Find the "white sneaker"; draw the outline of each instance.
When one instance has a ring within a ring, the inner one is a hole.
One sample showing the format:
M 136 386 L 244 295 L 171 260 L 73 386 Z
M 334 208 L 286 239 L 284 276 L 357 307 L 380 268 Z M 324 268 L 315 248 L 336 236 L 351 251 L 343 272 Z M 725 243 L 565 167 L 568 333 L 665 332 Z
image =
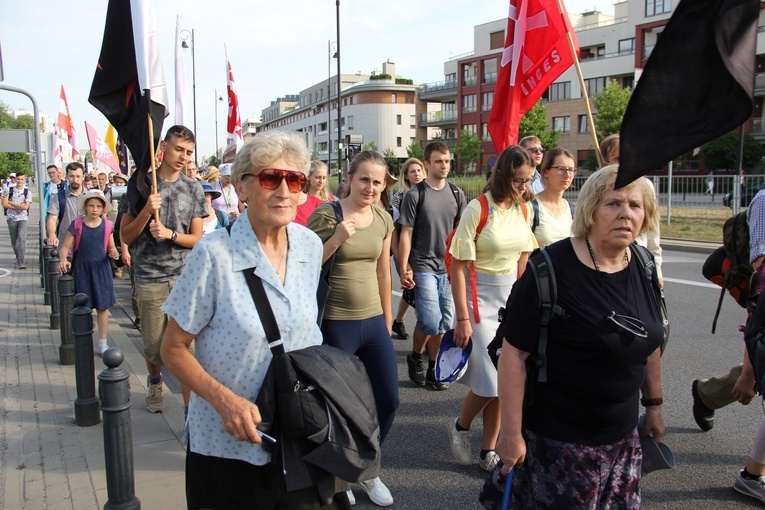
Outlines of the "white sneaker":
M 456 428 L 458 418 L 447 426 L 451 449 L 453 456 L 458 463 L 464 465 L 473 465 L 475 462 L 471 452 L 470 435 L 470 430 L 462 431 L 458 431 Z
M 361 487 L 366 491 L 371 501 L 378 506 L 385 507 L 393 505 L 394 501 L 390 491 L 380 479 L 381 478 L 377 477 L 372 479 L 364 481 L 360 483 Z
M 99 356 L 103 356 L 103 355 L 110 347 L 106 344 L 100 344 L 98 348 L 98 352 Z
M 355 506 L 356 502 L 355 496 L 352 490 L 350 489 L 346 491 L 346 492 L 348 500 L 351 506 Z
M 488 472 L 491 472 L 500 459 L 499 455 L 493 450 L 486 453 L 485 459 L 479 459 L 479 464 L 482 469 Z

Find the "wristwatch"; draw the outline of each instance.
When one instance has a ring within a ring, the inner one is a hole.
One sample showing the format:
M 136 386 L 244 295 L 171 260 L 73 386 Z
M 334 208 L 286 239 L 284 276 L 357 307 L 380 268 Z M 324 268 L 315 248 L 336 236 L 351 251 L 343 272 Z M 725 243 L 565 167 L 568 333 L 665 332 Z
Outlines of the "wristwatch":
M 174 242 L 177 240 L 177 232 L 175 231 L 173 231 L 170 239 L 173 243 Z

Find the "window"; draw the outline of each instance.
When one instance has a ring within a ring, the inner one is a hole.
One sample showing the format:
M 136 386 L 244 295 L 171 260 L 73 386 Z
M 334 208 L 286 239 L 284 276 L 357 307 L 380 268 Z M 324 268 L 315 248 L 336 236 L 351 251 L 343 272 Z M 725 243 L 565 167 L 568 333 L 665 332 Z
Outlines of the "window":
M 483 61 L 483 78 L 482 82 L 487 84 L 490 83 L 495 83 L 497 79 L 497 58 L 492 58 Z
M 606 86 L 606 77 L 600 77 L 598 78 L 584 79 L 587 93 L 589 97 L 591 97 L 600 94 Z
M 395 93 L 391 93 L 391 103 L 396 103 L 397 101 L 397 94 Z
M 505 36 L 504 31 L 497 31 L 499 32 L 494 32 L 490 34 L 490 49 L 497 49 L 504 48 L 505 40 Z
M 597 58 L 601 58 L 605 56 L 605 46 L 600 46 L 596 48 L 596 54 Z
M 565 81 L 567 82 L 554 83 L 550 86 L 549 93 L 549 101 L 565 100 L 571 98 L 571 81 Z
M 487 92 L 482 93 L 482 111 L 490 111 L 493 103 L 494 93 L 493 91 Z
M 567 117 L 553 117 L 553 130 L 562 133 L 570 133 L 570 117 L 566 116 Z
M 347 129 L 349 130 L 353 130 L 354 128 L 354 123 L 353 121 L 354 117 L 352 116 L 348 116 L 347 119 Z
M 462 126 L 462 131 L 465 132 L 465 131 L 471 134 L 476 134 L 477 130 L 477 125 L 475 124 L 468 124 Z
M 469 94 L 462 97 L 462 113 L 469 113 L 476 112 L 476 94 Z
M 491 136 L 488 130 L 488 123 L 482 123 L 481 129 L 482 135 L 482 141 L 486 142 L 490 142 L 491 140 Z
M 416 128 L 416 115 L 410 115 L 410 127 L 412 128 Z
M 397 147 L 402 147 L 402 137 L 397 137 L 396 139 Z
M 628 39 L 620 40 L 618 44 L 618 49 L 619 55 L 627 55 L 634 54 L 635 50 L 635 39 L 633 38 Z
M 672 8 L 671 5 L 671 0 L 646 0 L 646 16 L 652 16 L 656 15 L 670 12 Z
M 628 77 L 624 77 L 622 80 L 622 88 L 627 88 L 632 89 L 634 85 L 634 79 L 633 75 Z
M 405 103 L 410 104 L 414 104 L 414 94 L 412 93 L 408 93 L 404 95 L 405 99 Z
M 396 115 L 396 124 L 398 125 L 402 125 L 402 115 L 398 114 L 400 115 Z
M 578 131 L 580 133 L 590 133 L 589 124 L 586 115 L 579 115 L 578 118 L 578 126 L 579 124 Z

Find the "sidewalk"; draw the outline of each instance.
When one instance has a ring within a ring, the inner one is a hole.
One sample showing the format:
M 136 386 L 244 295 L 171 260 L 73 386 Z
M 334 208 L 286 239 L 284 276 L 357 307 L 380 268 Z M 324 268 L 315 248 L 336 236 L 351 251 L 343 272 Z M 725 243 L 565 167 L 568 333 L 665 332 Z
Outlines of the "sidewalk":
M 0 305 L 0 467 L 0 508 L 7 510 L 26 509 L 62 509 L 79 510 L 102 509 L 107 500 L 102 424 L 80 428 L 74 423 L 73 404 L 77 396 L 74 366 L 61 366 L 58 362 L 60 332 L 49 329 L 50 308 L 44 305 L 38 265 L 37 225 L 39 213 L 36 202 L 32 207 L 27 235 L 27 270 L 16 270 L 6 222 L 0 222 L 0 300 L 6 305 Z M 132 432 L 134 449 L 135 493 L 144 508 L 185 509 L 184 469 L 185 453 L 180 441 L 183 425 L 183 406 L 178 383 L 166 374 L 165 410 L 163 414 L 149 414 L 144 403 L 147 370 L 141 352 L 141 339 L 130 318 L 129 280 L 115 280 L 117 303 L 110 311 L 109 346 L 121 348 L 126 358 L 122 365 L 130 374 Z M 96 376 L 105 368 L 100 358 L 96 357 Z

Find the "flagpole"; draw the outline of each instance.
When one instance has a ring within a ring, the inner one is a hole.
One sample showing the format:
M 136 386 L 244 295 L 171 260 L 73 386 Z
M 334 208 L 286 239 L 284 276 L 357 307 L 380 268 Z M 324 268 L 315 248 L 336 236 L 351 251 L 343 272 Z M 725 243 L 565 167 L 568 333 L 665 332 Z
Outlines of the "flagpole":
M 150 167 L 152 178 L 152 194 L 158 193 L 158 189 L 155 165 L 155 147 L 154 142 L 153 123 L 152 119 L 151 114 L 147 115 L 148 120 L 149 138 L 150 150 L 151 162 Z M 158 224 L 160 221 L 158 209 L 155 213 L 155 220 Z
M 576 69 L 583 98 L 585 105 L 588 122 L 590 129 L 599 168 L 603 166 L 603 162 L 595 127 L 586 87 L 580 65 L 579 61 L 570 31 L 567 28 L 566 34 L 573 60 Z M 561 17 L 565 15 L 562 3 L 562 0 L 555 0 Z M 564 19 L 564 26 L 569 27 L 569 21 Z

